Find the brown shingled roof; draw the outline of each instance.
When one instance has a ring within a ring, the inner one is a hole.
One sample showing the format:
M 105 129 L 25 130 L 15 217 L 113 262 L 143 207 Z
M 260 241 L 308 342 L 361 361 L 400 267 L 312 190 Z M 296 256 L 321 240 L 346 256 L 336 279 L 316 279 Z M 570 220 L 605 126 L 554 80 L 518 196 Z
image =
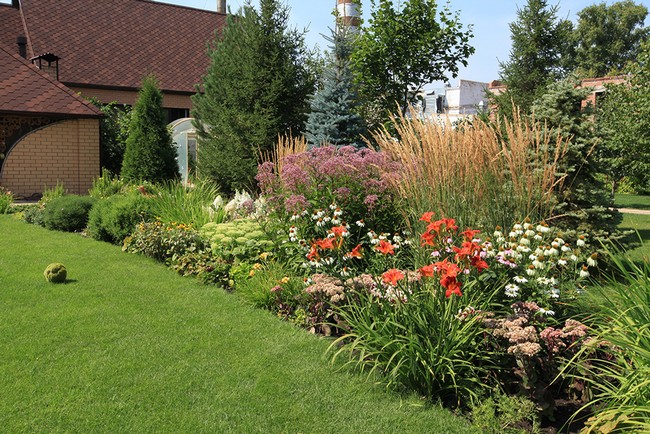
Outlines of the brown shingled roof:
M 25 36 L 25 32 L 23 28 L 22 19 L 19 10 L 7 4 L 0 4 L 0 46 L 5 48 L 12 53 L 18 53 L 17 40 L 17 36 Z
M 0 103 L 0 113 L 50 115 L 69 117 L 102 117 L 101 111 L 60 83 L 53 79 L 30 63 L 19 56 L 0 47 Z
M 210 63 L 206 53 L 206 44 L 214 38 L 215 31 L 225 25 L 225 14 L 143 0 L 21 0 L 21 10 L 28 33 L 30 57 L 50 51 L 60 57 L 59 68 L 60 80 L 69 85 L 139 88 L 143 77 L 151 73 L 156 75 L 163 90 L 194 93 L 196 86 Z

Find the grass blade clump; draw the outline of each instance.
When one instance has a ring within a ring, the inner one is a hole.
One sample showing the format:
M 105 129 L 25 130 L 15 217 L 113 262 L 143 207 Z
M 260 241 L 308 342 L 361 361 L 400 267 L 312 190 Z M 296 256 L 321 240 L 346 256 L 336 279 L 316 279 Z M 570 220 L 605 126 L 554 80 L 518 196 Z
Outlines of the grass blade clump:
M 209 222 L 221 223 L 225 218 L 222 206 L 212 207 L 219 193 L 219 188 L 210 180 L 198 179 L 191 185 L 185 185 L 178 181 L 170 181 L 162 184 L 159 191 L 152 202 L 152 213 L 163 222 L 172 223 L 181 223 L 199 228 Z
M 401 116 L 393 119 L 394 135 L 386 128 L 373 134 L 373 138 L 381 149 L 404 166 L 398 188 L 411 207 L 412 216 L 420 216 L 424 211 L 434 210 L 443 216 L 454 216 L 462 226 L 492 228 L 498 225 L 510 227 L 515 220 L 529 217 L 533 220 L 540 220 L 549 216 L 554 203 L 553 190 L 562 180 L 556 176 L 557 163 L 565 149 L 565 144 L 559 136 L 553 137 L 545 132 L 545 128 L 538 123 L 526 121 L 518 116 L 512 121 L 503 119 L 492 125 L 476 118 L 471 124 L 453 126 L 447 121 L 446 125 L 417 118 L 407 118 Z

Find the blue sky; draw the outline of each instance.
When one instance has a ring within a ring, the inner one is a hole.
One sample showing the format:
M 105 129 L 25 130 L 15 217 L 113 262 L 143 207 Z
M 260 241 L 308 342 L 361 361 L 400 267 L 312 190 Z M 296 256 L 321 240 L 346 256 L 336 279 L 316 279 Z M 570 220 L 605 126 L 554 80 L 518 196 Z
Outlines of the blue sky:
M 450 81 L 454 86 L 459 78 L 487 82 L 498 78 L 499 62 L 508 60 L 511 43 L 508 24 L 516 19 L 517 6 L 524 7 L 526 0 L 511 1 L 507 0 L 452 0 L 451 5 L 452 10 L 460 11 L 460 19 L 464 26 L 473 25 L 474 38 L 470 41 L 477 51 L 469 59 L 468 67 L 461 69 L 457 78 Z M 306 36 L 306 42 L 311 46 L 317 44 L 322 48 L 326 48 L 327 44 L 320 34 L 329 34 L 328 27 L 332 27 L 334 18 L 331 13 L 336 4 L 336 0 L 284 0 L 291 9 L 291 23 L 299 29 L 308 28 L 309 32 Z M 577 12 L 590 5 L 602 2 L 604 0 L 556 0 L 559 4 L 559 16 L 568 18 L 575 22 Z M 217 0 L 164 0 L 165 2 L 204 9 L 216 9 Z M 369 17 L 371 9 L 371 0 L 362 0 L 364 18 Z M 234 11 L 244 4 L 245 0 L 227 0 L 228 6 Z M 650 0 L 635 0 L 635 3 L 644 5 L 650 9 Z M 259 1 L 253 0 L 253 5 L 257 6 Z M 549 4 L 557 4 L 554 0 L 550 0 Z M 443 5 L 445 1 L 439 1 L 438 5 Z M 395 0 L 396 5 L 400 0 Z M 607 4 L 613 4 L 611 0 Z
M 498 78 L 499 61 L 505 61 L 509 58 L 510 42 L 510 34 L 508 24 L 516 19 L 517 6 L 525 6 L 526 0 L 452 0 L 451 8 L 460 12 L 460 18 L 463 25 L 473 24 L 474 37 L 470 42 L 476 49 L 476 53 L 470 57 L 468 67 L 461 69 L 457 78 L 450 81 L 455 86 L 458 78 L 487 82 Z M 336 0 L 284 0 L 291 9 L 291 24 L 299 29 L 307 28 L 306 42 L 310 46 L 318 45 L 325 50 L 327 44 L 320 34 L 329 34 L 328 27 L 332 27 L 334 18 L 332 12 L 336 4 Z M 559 4 L 559 16 L 568 18 L 575 21 L 577 12 L 589 5 L 602 2 L 604 0 L 556 0 Z M 216 10 L 217 0 L 164 0 L 164 2 L 196 8 Z M 234 12 L 244 4 L 245 0 L 227 0 L 228 5 Z M 362 0 L 364 17 L 369 17 L 371 6 L 370 0 Z M 635 3 L 644 5 L 650 9 L 650 0 L 635 0 Z M 258 6 L 258 0 L 252 0 L 253 5 Z M 10 0 L 0 0 L 3 3 L 10 3 Z M 437 4 L 444 5 L 442 0 Z M 395 0 L 396 5 L 401 0 Z M 614 1 L 608 0 L 609 5 Z M 552 0 L 548 3 L 555 4 Z

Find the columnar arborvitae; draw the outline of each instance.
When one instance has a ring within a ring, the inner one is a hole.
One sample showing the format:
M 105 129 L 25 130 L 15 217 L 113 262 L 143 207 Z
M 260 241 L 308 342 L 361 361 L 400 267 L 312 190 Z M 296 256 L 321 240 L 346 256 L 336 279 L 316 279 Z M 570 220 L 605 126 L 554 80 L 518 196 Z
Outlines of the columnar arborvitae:
M 333 44 L 331 48 L 330 63 L 323 73 L 323 87 L 314 96 L 311 103 L 311 109 L 305 129 L 305 134 L 310 146 L 319 146 L 323 144 L 331 144 L 339 146 L 347 145 L 362 146 L 361 135 L 364 131 L 364 125 L 361 117 L 358 113 L 357 97 L 350 64 L 350 58 L 353 34 L 350 34 L 346 27 L 342 26 L 332 31 L 332 37 L 325 36 L 326 40 Z
M 148 76 L 143 81 L 141 90 L 133 111 L 122 166 L 121 175 L 124 179 L 132 181 L 147 181 L 156 183 L 171 179 L 178 178 L 179 174 L 178 164 L 176 160 L 176 149 L 173 145 L 171 136 L 168 129 L 162 105 L 163 97 L 154 76 Z
M 280 135 L 302 132 L 308 108 L 307 97 L 314 87 L 305 65 L 306 54 L 302 33 L 288 29 L 288 9 L 276 0 L 261 0 L 259 12 L 249 5 L 245 6 L 238 16 L 229 16 L 225 28 L 211 44 L 208 51 L 211 63 L 201 85 L 193 99 L 193 113 L 198 134 L 197 164 L 199 175 L 213 178 L 225 193 L 253 186 L 260 153 L 271 151 Z

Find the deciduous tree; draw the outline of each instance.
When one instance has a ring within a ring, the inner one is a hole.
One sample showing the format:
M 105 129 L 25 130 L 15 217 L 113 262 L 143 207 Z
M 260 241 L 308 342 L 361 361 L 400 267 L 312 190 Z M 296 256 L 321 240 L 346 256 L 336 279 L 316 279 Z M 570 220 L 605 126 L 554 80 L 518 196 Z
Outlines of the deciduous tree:
M 650 29 L 643 24 L 648 13 L 647 7 L 636 3 L 631 0 L 624 0 L 608 5 L 604 2 L 586 7 L 578 13 L 578 22 L 573 35 L 574 41 L 576 45 L 575 62 L 578 74 L 584 77 L 599 77 L 607 75 L 620 74 L 624 69 L 627 63 L 636 59 L 641 42 L 648 37 Z
M 408 104 L 414 102 L 418 91 L 426 84 L 435 81 L 448 81 L 449 75 L 456 78 L 460 65 L 467 66 L 467 59 L 475 50 L 468 43 L 473 34 L 471 28 L 463 29 L 458 13 L 452 13 L 448 2 L 442 9 L 435 0 L 408 0 L 399 2 L 397 7 L 392 0 L 371 0 L 372 6 L 371 16 L 366 27 L 362 28 L 352 59 L 364 98 L 371 103 L 380 101 L 384 113 L 394 112 L 398 104 L 403 111 L 408 108 Z

